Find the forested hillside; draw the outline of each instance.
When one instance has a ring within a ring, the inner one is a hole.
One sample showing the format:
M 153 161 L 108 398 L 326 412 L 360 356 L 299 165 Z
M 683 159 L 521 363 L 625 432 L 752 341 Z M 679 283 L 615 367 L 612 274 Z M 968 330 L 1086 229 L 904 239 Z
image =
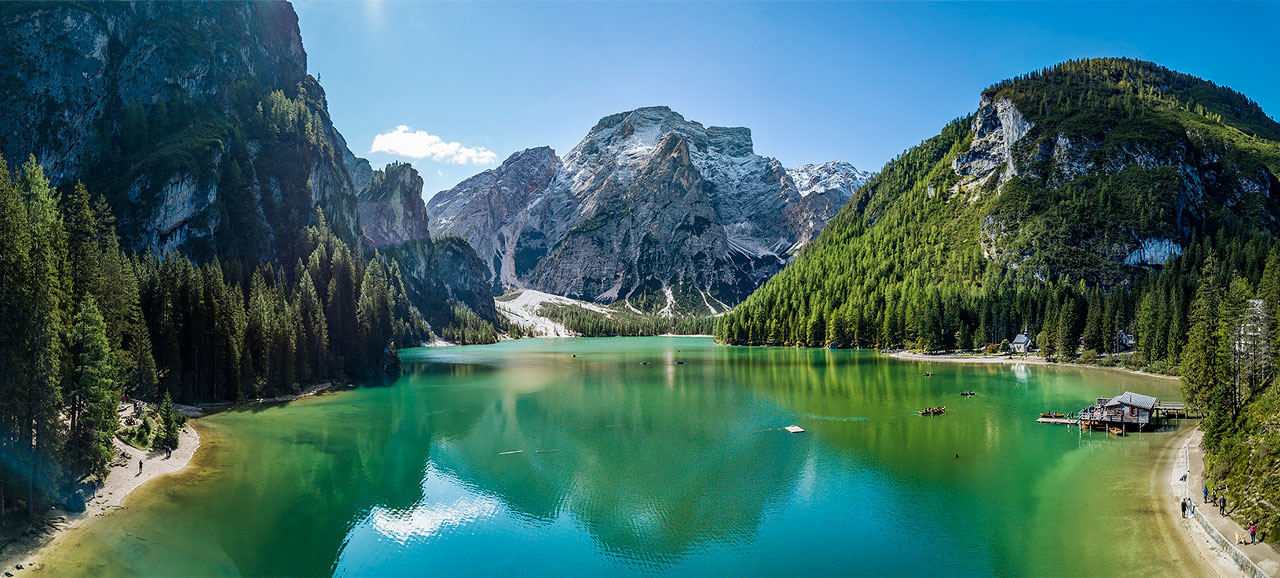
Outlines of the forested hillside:
M 0 510 L 21 501 L 32 511 L 43 498 L 59 494 L 63 484 L 104 470 L 118 423 L 116 409 L 122 395 L 184 402 L 229 401 L 294 393 L 303 385 L 337 379 L 380 374 L 398 365 L 397 346 L 428 339 L 427 325 L 410 306 L 398 266 L 376 254 L 365 262 L 335 234 L 318 208 L 314 225 L 302 230 L 300 245 L 307 257 L 288 267 L 258 264 L 244 284 L 226 272 L 247 265 L 214 260 L 200 265 L 175 254 L 137 257 L 121 250 L 107 203 L 80 185 L 63 194 L 52 187 L 33 158 L 14 175 L 0 159 L 0 365 L 5 371 L 0 383 L 0 449 L 6 457 L 0 469 Z
M 1237 274 L 1257 287 L 1267 253 L 1274 247 L 1280 204 L 1280 143 L 1272 139 L 1280 127 L 1242 94 L 1141 61 L 1100 59 L 1067 63 L 986 89 L 979 112 L 948 124 L 940 134 L 892 160 L 836 218 L 794 262 L 717 325 L 717 337 L 725 343 L 824 346 L 917 347 L 930 350 L 981 347 L 1010 338 L 1025 328 L 1048 355 L 1120 349 L 1116 333 L 1136 334 L 1140 361 L 1172 371 L 1185 340 L 1188 308 L 1206 257 L 1213 252 L 1220 276 Z

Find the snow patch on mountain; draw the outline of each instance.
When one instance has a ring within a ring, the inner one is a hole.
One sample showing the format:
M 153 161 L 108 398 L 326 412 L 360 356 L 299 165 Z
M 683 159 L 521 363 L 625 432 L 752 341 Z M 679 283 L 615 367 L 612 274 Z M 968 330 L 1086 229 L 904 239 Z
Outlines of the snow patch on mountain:
M 508 321 L 531 329 L 536 337 L 569 337 L 579 335 L 557 322 L 538 313 L 544 304 L 567 306 L 575 306 L 599 313 L 607 317 L 612 317 L 611 311 L 596 304 L 550 294 L 535 290 L 525 289 L 513 294 L 509 294 L 494 301 L 498 310 Z
M 831 161 L 820 164 L 806 164 L 786 169 L 788 175 L 796 186 L 798 194 L 802 197 L 835 191 L 847 200 L 851 197 L 853 192 L 872 177 L 874 173 L 859 170 L 849 163 L 841 161 Z

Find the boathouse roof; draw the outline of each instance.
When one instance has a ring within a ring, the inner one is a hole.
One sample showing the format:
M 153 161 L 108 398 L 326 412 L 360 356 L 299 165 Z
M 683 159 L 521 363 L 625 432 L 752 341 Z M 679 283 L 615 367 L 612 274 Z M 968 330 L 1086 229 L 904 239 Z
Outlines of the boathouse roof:
M 1106 404 L 1107 408 L 1117 405 L 1128 405 L 1150 410 L 1154 409 L 1157 402 L 1156 398 L 1150 396 L 1128 392 L 1109 400 Z

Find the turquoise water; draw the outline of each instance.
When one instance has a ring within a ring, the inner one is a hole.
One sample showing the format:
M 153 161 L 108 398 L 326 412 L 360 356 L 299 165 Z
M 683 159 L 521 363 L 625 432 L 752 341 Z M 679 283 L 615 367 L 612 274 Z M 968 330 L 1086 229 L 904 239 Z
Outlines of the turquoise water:
M 1176 400 L 1178 382 L 1097 370 L 904 362 L 869 352 L 721 347 L 704 338 L 516 340 L 495 345 L 407 350 L 401 380 L 271 407 L 225 412 L 195 422 L 206 442 L 187 471 L 130 497 L 125 510 L 86 524 L 62 537 L 42 562 L 48 574 L 177 575 L 924 575 L 1190 575 L 1170 518 L 1162 516 L 1155 473 L 1174 430 L 1118 438 L 1034 422 L 1040 410 L 1072 411 L 1127 389 Z M 920 417 L 915 409 L 946 404 L 945 416 Z M 793 435 L 777 428 L 800 424 L 807 432 Z

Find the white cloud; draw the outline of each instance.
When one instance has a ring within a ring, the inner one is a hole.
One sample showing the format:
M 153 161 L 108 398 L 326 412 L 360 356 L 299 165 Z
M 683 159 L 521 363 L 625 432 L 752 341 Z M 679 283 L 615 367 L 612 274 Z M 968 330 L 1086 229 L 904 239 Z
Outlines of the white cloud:
M 399 125 L 391 132 L 379 134 L 374 137 L 370 152 L 381 152 L 418 159 L 430 158 L 435 161 L 464 165 L 469 164 L 485 165 L 495 162 L 497 154 L 482 147 L 468 147 L 458 142 L 446 142 L 441 138 L 420 130 L 414 131 L 405 125 Z

